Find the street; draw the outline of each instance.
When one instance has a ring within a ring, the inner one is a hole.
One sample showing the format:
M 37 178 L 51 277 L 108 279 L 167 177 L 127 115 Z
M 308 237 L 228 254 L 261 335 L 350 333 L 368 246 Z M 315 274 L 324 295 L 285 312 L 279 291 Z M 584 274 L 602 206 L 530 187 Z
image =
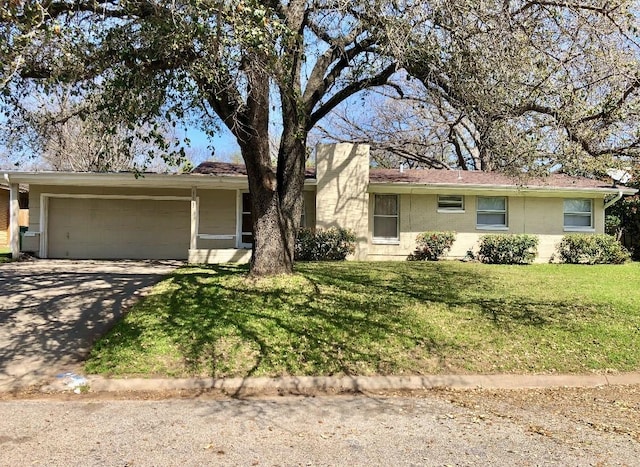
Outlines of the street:
M 639 387 L 633 386 L 564 390 L 514 391 L 426 391 L 409 394 L 270 397 L 240 400 L 205 394 L 146 395 L 65 395 L 47 398 L 38 395 L 25 399 L 6 397 L 0 403 L 0 465 L 96 465 L 119 466 L 216 465 L 638 465 L 640 442 L 638 431 L 640 408 Z

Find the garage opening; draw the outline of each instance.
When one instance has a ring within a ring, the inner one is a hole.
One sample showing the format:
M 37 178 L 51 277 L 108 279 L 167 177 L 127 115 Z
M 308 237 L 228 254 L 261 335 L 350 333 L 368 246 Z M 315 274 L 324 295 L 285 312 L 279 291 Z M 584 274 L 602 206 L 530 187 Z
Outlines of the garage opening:
M 89 259 L 187 259 L 190 239 L 190 205 L 188 199 L 169 199 L 158 197 L 150 199 L 124 198 L 64 197 L 49 197 L 47 205 L 47 258 Z

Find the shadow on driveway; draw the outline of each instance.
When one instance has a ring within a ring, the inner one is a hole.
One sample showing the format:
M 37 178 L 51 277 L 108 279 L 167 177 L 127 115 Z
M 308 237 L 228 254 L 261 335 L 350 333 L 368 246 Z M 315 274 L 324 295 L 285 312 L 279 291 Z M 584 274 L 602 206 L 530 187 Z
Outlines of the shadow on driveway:
M 35 260 L 24 262 L 5 263 L 0 265 L 0 391 L 8 391 L 41 382 L 57 374 L 71 369 L 86 356 L 95 340 L 106 332 L 122 315 L 129 300 L 143 289 L 152 285 L 181 264 L 176 261 L 88 261 Z

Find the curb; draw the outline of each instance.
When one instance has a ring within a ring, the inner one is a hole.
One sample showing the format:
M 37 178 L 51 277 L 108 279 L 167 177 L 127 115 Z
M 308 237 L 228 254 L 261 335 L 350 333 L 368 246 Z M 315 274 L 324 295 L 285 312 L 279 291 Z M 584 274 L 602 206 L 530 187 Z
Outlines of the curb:
M 355 393 L 362 392 L 417 390 L 446 388 L 453 389 L 531 389 L 573 387 L 593 387 L 611 385 L 625 385 L 640 384 L 640 372 L 635 373 L 583 375 L 458 375 L 349 377 L 345 376 L 335 377 L 289 377 L 269 378 L 265 377 L 247 378 L 220 378 L 150 379 L 139 378 L 121 379 L 111 379 L 94 376 L 87 377 L 87 384 L 91 392 L 124 392 L 187 391 L 215 391 L 227 394 L 242 395 L 267 393 L 290 394 L 301 394 L 307 392 L 334 393 L 339 392 Z

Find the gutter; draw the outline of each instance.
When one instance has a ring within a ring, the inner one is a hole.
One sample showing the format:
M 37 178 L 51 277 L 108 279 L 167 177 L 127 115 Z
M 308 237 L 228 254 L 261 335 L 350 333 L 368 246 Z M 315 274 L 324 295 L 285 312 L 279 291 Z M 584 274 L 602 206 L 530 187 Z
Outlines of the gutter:
M 9 175 L 8 173 L 4 173 L 4 178 L 9 185 L 11 184 L 10 180 Z
M 604 187 L 590 187 L 534 186 L 530 187 L 526 186 L 502 185 L 454 184 L 436 183 L 432 184 L 424 183 L 417 184 L 403 183 L 370 183 L 368 189 L 368 193 L 392 193 L 400 194 L 408 192 L 422 192 L 437 193 L 442 190 L 459 193 L 463 191 L 467 191 L 471 194 L 476 193 L 493 193 L 497 192 L 502 193 L 507 192 L 519 195 L 534 194 L 538 194 L 544 196 L 556 196 L 564 194 L 574 196 L 578 194 L 583 196 L 600 197 L 606 195 L 635 194 L 638 190 L 631 189 Z
M 609 201 L 605 203 L 604 208 L 605 210 L 620 200 L 623 196 L 623 191 L 621 190 L 619 190 L 615 197 Z

